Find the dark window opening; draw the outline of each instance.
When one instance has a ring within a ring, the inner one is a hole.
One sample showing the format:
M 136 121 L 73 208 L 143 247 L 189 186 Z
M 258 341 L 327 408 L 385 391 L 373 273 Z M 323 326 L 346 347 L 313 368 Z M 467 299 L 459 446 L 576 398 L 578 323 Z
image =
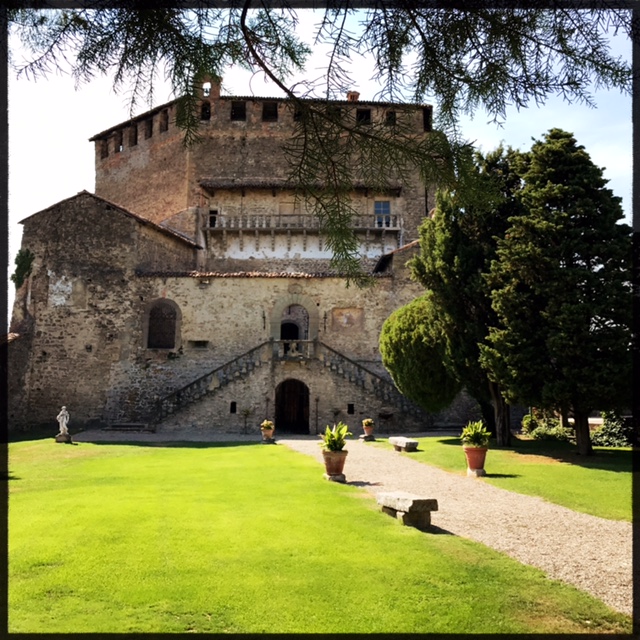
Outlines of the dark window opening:
M 371 124 L 371 109 L 356 109 L 356 124 Z
M 385 115 L 385 125 L 389 126 L 393 126 L 396 125 L 396 112 L 394 111 L 387 111 Z
M 207 225 L 211 228 L 216 227 L 218 212 L 217 210 L 210 210 L 209 213 L 209 225 Z
M 262 116 L 262 120 L 266 122 L 274 122 L 278 120 L 278 106 L 277 102 L 264 102 L 263 105 Z
M 353 415 L 355 412 L 355 407 L 353 403 L 348 403 L 347 408 L 347 412 L 349 415 Z
M 424 131 L 432 131 L 432 118 L 433 110 L 431 106 L 423 108 L 423 127 Z
M 150 311 L 149 315 L 148 332 L 147 348 L 154 349 L 173 349 L 175 345 L 177 318 L 176 310 L 168 302 L 160 301 Z
M 340 107 L 333 105 L 329 105 L 327 111 L 327 115 L 331 118 L 335 120 L 336 120 L 340 119 L 342 115 L 342 111 Z
M 107 158 L 109 154 L 108 141 L 109 140 L 105 139 L 100 141 L 100 151 L 101 159 Z
M 137 125 L 133 124 L 130 128 L 129 133 L 129 146 L 136 146 L 138 143 L 138 130 Z
M 293 118 L 294 121 L 298 121 L 302 120 L 302 111 L 298 108 L 297 107 L 294 111 Z
M 146 120 L 145 121 L 145 139 L 152 137 L 153 133 L 153 120 L 154 119 L 150 118 Z
M 204 349 L 208 348 L 209 342 L 210 341 L 204 340 L 190 340 L 188 343 L 189 347 L 197 349 Z
M 211 106 L 209 102 L 204 102 L 201 104 L 201 108 L 200 119 L 206 121 L 210 120 L 211 116 Z
M 123 148 L 123 135 L 122 130 L 120 130 L 115 133 L 114 138 L 114 153 L 118 153 L 122 152 Z
M 160 132 L 164 132 L 168 130 L 169 122 L 169 113 L 166 109 L 161 112 L 160 117 L 160 124 L 159 126 Z
M 230 412 L 231 414 L 235 414 L 237 411 L 237 405 L 236 401 L 231 401 L 230 406 Z
M 246 121 L 246 102 L 242 101 L 232 101 L 231 106 L 231 120 L 236 121 Z

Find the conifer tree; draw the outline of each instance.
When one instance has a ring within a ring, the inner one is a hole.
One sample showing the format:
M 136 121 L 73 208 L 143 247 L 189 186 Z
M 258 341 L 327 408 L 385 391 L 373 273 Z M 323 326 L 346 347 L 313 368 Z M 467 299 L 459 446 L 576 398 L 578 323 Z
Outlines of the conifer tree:
M 631 244 L 630 227 L 619 223 L 623 216 L 620 199 L 607 188 L 602 172 L 570 133 L 552 128 L 542 139 L 535 142 L 530 152 L 522 156 L 521 175 L 525 183 L 520 196 L 525 213 L 511 218 L 509 228 L 498 244 L 497 255 L 487 279 L 497 323 L 490 328 L 487 342 L 481 346 L 481 362 L 505 391 L 507 398 L 542 408 L 573 414 L 578 450 L 583 456 L 592 453 L 588 421 L 590 411 L 628 408 L 631 398 Z

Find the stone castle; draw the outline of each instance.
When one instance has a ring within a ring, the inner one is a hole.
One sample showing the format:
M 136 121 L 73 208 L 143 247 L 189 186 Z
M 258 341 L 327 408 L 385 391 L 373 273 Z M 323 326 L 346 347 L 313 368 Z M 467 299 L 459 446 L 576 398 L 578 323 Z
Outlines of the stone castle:
M 442 422 L 459 424 L 476 412 L 475 404 L 463 397 L 450 411 L 434 416 L 424 412 L 397 392 L 381 361 L 377 343 L 382 324 L 391 312 L 423 292 L 411 279 L 405 264 L 417 248 L 418 226 L 433 204 L 433 190 L 417 177 L 379 192 L 366 183 L 356 184 L 350 198 L 363 269 L 375 277 L 372 288 L 345 287 L 345 279 L 330 269 L 331 254 L 317 219 L 306 207 L 290 177 L 283 144 L 291 138 L 298 114 L 289 99 L 224 96 L 216 82 L 205 82 L 199 98 L 199 143 L 185 148 L 183 130 L 175 125 L 177 101 L 173 101 L 95 135 L 95 194 L 84 191 L 23 220 L 22 248 L 34 255 L 30 274 L 16 294 L 9 347 L 9 424 L 14 430 L 52 423 L 63 403 L 71 414 L 70 427 L 136 427 L 256 432 L 262 419 L 274 419 L 277 432 L 316 433 L 341 419 L 354 430 L 365 417 L 373 417 L 380 432 L 422 431 Z M 431 135 L 431 106 L 361 101 L 356 91 L 331 105 L 359 124 L 406 122 L 418 137 Z

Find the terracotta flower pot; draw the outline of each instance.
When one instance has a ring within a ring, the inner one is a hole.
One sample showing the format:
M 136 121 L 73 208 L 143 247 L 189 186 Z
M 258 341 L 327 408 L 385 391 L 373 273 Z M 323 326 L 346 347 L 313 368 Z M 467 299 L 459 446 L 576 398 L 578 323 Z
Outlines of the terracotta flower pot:
M 375 427 L 369 426 L 363 426 L 363 429 L 366 436 L 369 436 L 373 434 L 374 428 Z
M 323 455 L 326 473 L 329 476 L 338 476 L 342 475 L 346 459 L 348 453 L 346 450 L 336 451 L 331 451 L 323 450 Z
M 263 440 L 268 440 L 272 439 L 275 429 L 262 429 L 262 434 Z
M 486 447 L 475 447 L 463 446 L 463 448 L 467 462 L 467 475 L 472 476 L 483 476 L 487 474 L 484 468 L 485 461 L 488 448 Z

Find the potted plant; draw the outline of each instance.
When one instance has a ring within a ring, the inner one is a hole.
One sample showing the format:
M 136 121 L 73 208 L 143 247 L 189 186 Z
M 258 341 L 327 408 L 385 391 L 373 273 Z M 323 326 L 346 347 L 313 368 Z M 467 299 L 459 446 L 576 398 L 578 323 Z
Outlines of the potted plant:
M 365 435 L 366 436 L 370 436 L 373 434 L 374 424 L 374 420 L 370 418 L 366 418 L 362 420 L 362 424 Z
M 331 428 L 327 425 L 325 433 L 319 436 L 322 441 L 320 444 L 323 450 L 323 455 L 325 466 L 325 478 L 333 481 L 342 482 L 346 481 L 343 471 L 346 458 L 348 452 L 344 450 L 346 443 L 346 438 L 352 434 L 348 430 L 348 426 L 341 422 Z
M 261 423 L 260 428 L 262 432 L 263 441 L 271 441 L 273 438 L 273 434 L 275 429 L 273 421 L 266 419 Z
M 489 441 L 491 434 L 484 426 L 483 421 L 470 421 L 463 429 L 460 437 L 467 462 L 467 475 L 477 477 L 486 475 L 484 468 L 485 459 Z

